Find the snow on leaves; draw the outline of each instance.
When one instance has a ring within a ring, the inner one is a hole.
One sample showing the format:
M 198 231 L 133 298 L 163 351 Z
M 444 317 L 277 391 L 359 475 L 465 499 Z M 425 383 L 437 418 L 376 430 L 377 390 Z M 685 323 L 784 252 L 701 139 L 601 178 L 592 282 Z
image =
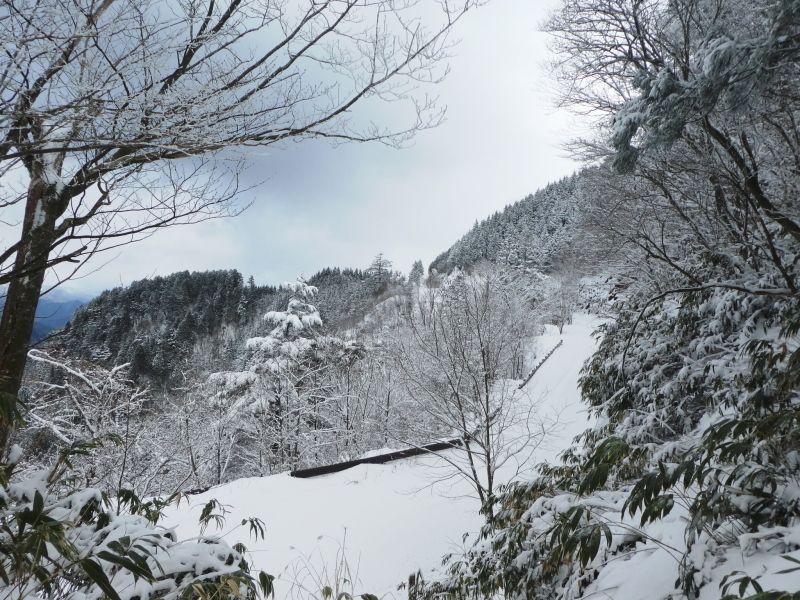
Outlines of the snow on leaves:
M 223 540 L 209 536 L 179 542 L 175 531 L 157 525 L 164 507 L 178 499 L 141 501 L 130 491 L 121 489 L 114 500 L 93 488 L 73 489 L 70 477 L 70 457 L 98 450 L 102 445 L 95 441 L 75 443 L 63 451 L 54 467 L 36 472 L 15 482 L 3 481 L 0 491 L 0 594 L 9 599 L 56 597 L 72 600 L 128 600 L 208 598 L 252 600 L 270 591 L 257 581 L 269 582 L 271 577 L 262 573 L 256 581 L 242 555 L 243 547 L 235 551 Z

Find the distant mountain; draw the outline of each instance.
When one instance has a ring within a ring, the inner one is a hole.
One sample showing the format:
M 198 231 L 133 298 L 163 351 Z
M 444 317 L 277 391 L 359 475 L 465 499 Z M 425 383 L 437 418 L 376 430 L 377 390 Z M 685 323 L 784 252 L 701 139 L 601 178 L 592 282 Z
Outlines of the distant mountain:
M 556 256 L 565 249 L 577 230 L 587 201 L 583 186 L 583 175 L 579 173 L 551 184 L 478 223 L 450 248 L 435 259 L 428 268 L 441 273 L 450 273 L 455 267 L 466 268 L 482 260 L 507 265 L 525 267 L 547 272 Z
M 85 299 L 77 299 L 65 294 L 40 297 L 36 312 L 36 318 L 31 339 L 32 344 L 38 343 L 49 335 L 52 331 L 62 328 L 71 318 L 77 309 L 85 303 Z M 0 301 L 0 316 L 6 299 L 2 297 Z
M 42 340 L 54 330 L 63 328 L 72 317 L 76 310 L 86 302 L 79 300 L 72 300 L 58 301 L 44 297 L 39 300 L 36 312 L 36 320 L 34 324 L 34 330 L 31 341 L 35 343 Z
M 269 330 L 262 317 L 268 311 L 284 309 L 289 299 L 289 293 L 273 286 L 256 286 L 251 278 L 246 285 L 239 271 L 184 272 L 134 282 L 128 286 L 106 291 L 76 311 L 57 343 L 70 355 L 99 362 L 108 366 L 130 362 L 134 377 L 143 377 L 156 384 L 176 385 L 183 373 L 193 370 L 208 372 L 237 368 L 245 357 L 245 340 L 250 337 L 265 335 Z M 314 301 L 328 329 L 346 327 L 360 320 L 378 299 L 377 292 L 383 288 L 368 271 L 350 269 L 326 268 L 310 278 L 308 283 L 320 289 Z

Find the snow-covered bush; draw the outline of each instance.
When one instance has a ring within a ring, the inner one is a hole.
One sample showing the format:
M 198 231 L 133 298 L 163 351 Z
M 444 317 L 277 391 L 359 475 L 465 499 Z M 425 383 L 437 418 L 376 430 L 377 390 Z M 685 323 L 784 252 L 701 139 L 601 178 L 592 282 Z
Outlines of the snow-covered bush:
M 272 577 L 264 573 L 250 574 L 242 544 L 232 548 L 224 541 L 211 535 L 179 542 L 175 531 L 158 525 L 163 508 L 179 499 L 141 501 L 132 491 L 121 490 L 114 496 L 75 484 L 70 462 L 76 457 L 97 451 L 102 445 L 99 440 L 75 442 L 63 451 L 54 466 L 22 478 L 7 478 L 14 465 L 6 465 L 0 488 L 0 596 L 8 600 L 45 598 L 79 600 L 149 600 L 153 599 L 251 600 L 272 594 Z M 207 523 L 216 518 L 213 503 L 202 512 L 201 521 Z M 254 520 L 250 530 L 263 534 Z
M 71 358 L 51 348 L 47 351 L 31 350 L 24 388 L 26 426 L 15 433 L 14 441 L 25 451 L 16 469 L 39 470 L 61 449 L 83 439 L 112 438 L 118 443 L 108 445 L 103 452 L 88 453 L 73 459 L 73 475 L 79 476 L 85 485 L 109 492 L 124 487 L 144 496 L 162 493 L 163 489 L 157 482 L 176 460 L 171 444 L 171 436 L 159 430 L 160 415 L 154 410 L 152 397 L 148 389 L 136 385 L 130 378 L 130 363 L 108 368 L 88 361 Z

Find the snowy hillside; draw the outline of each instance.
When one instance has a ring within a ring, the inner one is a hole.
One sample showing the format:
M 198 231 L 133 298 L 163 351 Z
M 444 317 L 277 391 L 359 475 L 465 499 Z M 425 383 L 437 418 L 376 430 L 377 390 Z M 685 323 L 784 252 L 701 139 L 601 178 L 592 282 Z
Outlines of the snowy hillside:
M 290 582 L 295 579 L 316 591 L 331 581 L 314 582 L 305 568 L 309 556 L 313 568 L 333 570 L 342 543 L 346 543 L 345 555 L 351 569 L 357 572 L 360 583 L 353 591 L 406 596 L 396 587 L 420 568 L 427 576 L 440 565 L 443 556 L 461 547 L 463 534 L 472 533 L 468 545 L 484 522 L 467 481 L 435 481 L 446 465 L 442 458 L 427 456 L 381 465 L 362 465 L 339 473 L 308 479 L 297 479 L 284 474 L 261 478 L 241 479 L 191 498 L 191 509 L 184 505 L 170 513 L 166 525 L 177 527 L 180 539 L 200 534 L 196 522 L 203 506 L 213 497 L 226 507 L 225 539 L 232 544 L 240 540 L 249 548 L 254 566 L 280 577 L 277 588 L 279 599 L 291 592 Z M 559 424 L 534 454 L 535 460 L 552 460 L 588 423 L 578 397 L 577 378 L 582 365 L 597 345 L 591 335 L 599 320 L 592 316 L 578 313 L 560 336 L 552 326 L 537 341 L 541 356 L 561 339 L 565 340 L 526 386 L 532 398 L 541 400 L 540 409 L 549 416 L 558 415 Z M 247 527 L 237 526 L 246 518 L 259 517 L 266 526 L 265 540 L 249 541 Z
M 472 229 L 432 262 L 428 268 L 446 274 L 457 268 L 468 268 L 477 262 L 484 260 L 500 264 L 546 271 L 551 267 L 555 257 L 566 249 L 578 230 L 588 201 L 587 191 L 584 184 L 585 172 L 580 172 L 545 187 L 474 225 Z

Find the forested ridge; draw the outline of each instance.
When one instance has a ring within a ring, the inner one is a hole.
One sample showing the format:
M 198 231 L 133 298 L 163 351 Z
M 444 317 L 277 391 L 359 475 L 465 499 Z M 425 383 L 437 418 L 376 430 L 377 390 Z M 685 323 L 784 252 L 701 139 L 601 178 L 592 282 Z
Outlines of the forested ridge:
M 133 376 L 167 377 L 189 353 L 197 340 L 205 338 L 221 339 L 221 345 L 214 345 L 215 353 L 211 361 L 225 358 L 225 343 L 221 331 L 253 319 L 258 309 L 276 294 L 276 288 L 245 286 L 241 274 L 235 271 L 216 271 L 201 273 L 184 272 L 135 282 L 124 288 L 117 288 L 104 292 L 76 312 L 59 341 L 69 354 L 108 365 L 131 363 Z
M 486 260 L 494 263 L 543 271 L 549 271 L 560 253 L 566 251 L 589 204 L 583 182 L 583 173 L 578 173 L 551 184 L 479 222 L 450 248 L 441 254 L 428 267 L 442 273 L 450 273 L 455 267 L 468 268 L 479 261 Z
M 245 284 L 242 274 L 232 271 L 183 272 L 136 281 L 128 286 L 105 291 L 77 311 L 55 343 L 69 355 L 108 366 L 131 363 L 131 375 L 136 379 L 143 378 L 155 384 L 175 384 L 181 368 L 207 372 L 231 367 L 242 360 L 245 340 L 260 331 L 263 315 L 286 304 L 289 295 L 275 286 L 256 286 L 252 278 Z M 320 288 L 317 304 L 326 323 L 334 329 L 364 316 L 388 283 L 390 273 L 380 283 L 363 270 L 326 268 L 311 277 L 308 282 Z
M 143 378 L 157 385 L 175 385 L 181 381 L 181 370 L 194 370 L 203 374 L 243 366 L 245 340 L 262 330 L 262 315 L 286 304 L 289 295 L 275 286 L 256 286 L 251 278 L 246 284 L 240 272 L 233 271 L 183 272 L 134 282 L 128 286 L 106 291 L 78 310 L 56 342 L 68 355 L 110 366 L 130 362 L 133 379 Z M 546 187 L 482 221 L 430 265 L 429 272 L 450 273 L 455 269 L 469 269 L 483 261 L 520 273 L 551 271 L 554 264 L 571 253 L 571 242 L 578 233 L 590 202 L 588 193 L 583 189 L 584 173 L 578 173 Z M 307 279 L 307 283 L 319 288 L 315 303 L 328 330 L 335 331 L 356 326 L 379 301 L 394 294 L 408 292 L 411 288 L 401 274 L 391 272 L 391 262 L 379 255 L 378 260 L 386 263 L 385 273 L 377 273 L 374 264 L 365 269 L 325 268 Z M 423 274 L 421 266 L 408 276 L 418 283 Z

